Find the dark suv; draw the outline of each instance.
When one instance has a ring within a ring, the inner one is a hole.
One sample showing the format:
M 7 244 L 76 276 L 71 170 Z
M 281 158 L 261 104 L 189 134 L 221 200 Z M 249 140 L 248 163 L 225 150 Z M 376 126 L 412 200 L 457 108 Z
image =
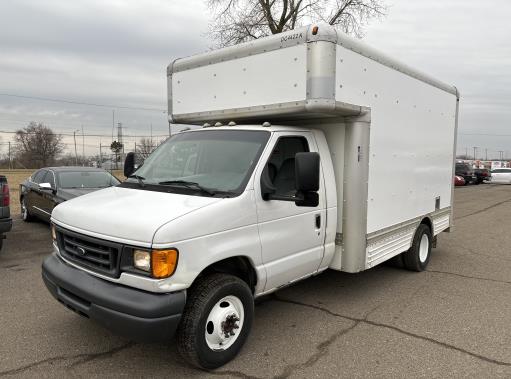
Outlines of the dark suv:
M 482 182 L 487 181 L 491 180 L 491 175 L 490 170 L 486 169 L 475 169 L 474 172 L 477 179 L 476 182 L 476 184 L 484 183 Z
M 475 175 L 474 171 L 469 164 L 461 162 L 457 162 L 455 168 L 455 175 L 463 177 L 466 185 L 469 183 L 475 183 L 477 182 L 477 178 Z
M 5 237 L 4 233 L 10 231 L 12 227 L 12 220 L 10 216 L 10 197 L 9 188 L 6 177 L 0 174 L 0 250 L 3 244 L 3 240 Z

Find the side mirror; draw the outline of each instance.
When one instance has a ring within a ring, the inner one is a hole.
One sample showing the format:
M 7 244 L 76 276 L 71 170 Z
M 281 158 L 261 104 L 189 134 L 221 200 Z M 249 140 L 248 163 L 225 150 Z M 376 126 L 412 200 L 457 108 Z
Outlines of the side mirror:
M 126 177 L 130 177 L 128 176 L 132 175 L 135 170 L 135 156 L 134 152 L 130 152 L 126 155 L 124 165 L 124 176 Z
M 316 192 L 319 190 L 320 172 L 320 157 L 318 153 L 314 152 L 305 152 L 295 154 L 295 186 L 297 191 L 295 204 L 298 206 L 315 207 L 319 205 L 319 194 Z
M 270 177 L 268 164 L 262 172 L 260 181 L 261 187 L 261 195 L 264 200 L 269 200 L 292 201 L 298 206 L 315 207 L 319 205 L 319 196 L 317 192 L 319 190 L 320 170 L 320 158 L 318 153 L 313 152 L 297 153 L 295 156 L 295 187 L 297 191 L 294 196 L 276 194 L 277 191 Z
M 39 185 L 39 189 L 43 190 L 52 191 L 53 189 L 50 183 L 40 183 Z
M 309 192 L 316 192 L 319 190 L 320 158 L 318 153 L 314 152 L 304 152 L 295 154 L 295 186 L 298 192 L 306 193 Z

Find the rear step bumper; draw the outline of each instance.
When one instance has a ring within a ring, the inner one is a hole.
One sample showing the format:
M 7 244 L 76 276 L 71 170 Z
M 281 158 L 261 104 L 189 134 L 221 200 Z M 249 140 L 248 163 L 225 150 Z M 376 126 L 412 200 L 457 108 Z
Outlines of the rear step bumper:
M 171 339 L 179 323 L 184 308 L 186 297 L 185 291 L 173 293 L 159 294 L 144 291 L 109 282 L 96 277 L 69 265 L 53 253 L 44 260 L 42 267 L 42 278 L 53 297 L 70 309 L 83 316 L 92 319 L 115 333 L 129 338 L 136 341 L 145 342 L 165 341 Z

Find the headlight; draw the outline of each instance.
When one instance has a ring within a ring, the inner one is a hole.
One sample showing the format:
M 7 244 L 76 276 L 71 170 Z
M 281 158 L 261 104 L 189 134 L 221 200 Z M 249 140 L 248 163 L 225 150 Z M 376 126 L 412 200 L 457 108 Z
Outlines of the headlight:
M 134 250 L 133 254 L 133 258 L 134 266 L 135 268 L 143 270 L 149 272 L 151 271 L 151 257 L 150 252 L 141 250 Z
M 134 267 L 141 270 L 151 273 L 153 278 L 165 278 L 171 276 L 175 271 L 178 259 L 178 251 L 174 249 L 167 249 L 163 250 L 154 250 L 150 251 L 138 250 L 133 250 L 133 257 Z
M 56 242 L 57 239 L 55 225 L 53 224 L 51 224 L 51 233 L 53 242 Z

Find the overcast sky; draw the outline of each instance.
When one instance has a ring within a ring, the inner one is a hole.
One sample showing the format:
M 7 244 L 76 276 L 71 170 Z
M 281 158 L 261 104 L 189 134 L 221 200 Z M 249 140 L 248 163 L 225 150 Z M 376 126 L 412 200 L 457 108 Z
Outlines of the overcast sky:
M 111 141 L 113 108 L 116 123 L 122 122 L 130 144 L 141 135 L 150 135 L 151 126 L 156 139 L 168 132 L 166 109 L 166 65 L 175 58 L 206 51 L 211 44 L 206 35 L 209 16 L 202 0 L 20 0 L 12 1 L 0 0 L 0 131 L 13 131 L 24 126 L 31 120 L 44 122 L 59 132 L 66 134 L 65 141 L 71 149 L 74 131 L 84 129 L 86 134 L 104 135 L 85 139 L 85 153 L 99 153 L 99 140 L 107 146 Z M 460 114 L 458 152 L 464 153 L 466 148 L 478 147 L 480 156 L 487 147 L 489 157 L 497 157 L 499 149 L 511 153 L 511 131 L 508 127 L 511 114 L 511 6 L 510 0 L 388 0 L 388 16 L 379 21 L 373 21 L 366 31 L 365 41 L 377 49 L 459 88 L 462 95 Z M 8 96 L 3 94 L 62 99 L 108 106 L 88 106 Z M 12 134 L 0 133 L 0 153 L 5 153 Z M 120 106 L 152 109 L 142 110 L 111 107 Z M 81 135 L 77 140 L 81 149 Z

